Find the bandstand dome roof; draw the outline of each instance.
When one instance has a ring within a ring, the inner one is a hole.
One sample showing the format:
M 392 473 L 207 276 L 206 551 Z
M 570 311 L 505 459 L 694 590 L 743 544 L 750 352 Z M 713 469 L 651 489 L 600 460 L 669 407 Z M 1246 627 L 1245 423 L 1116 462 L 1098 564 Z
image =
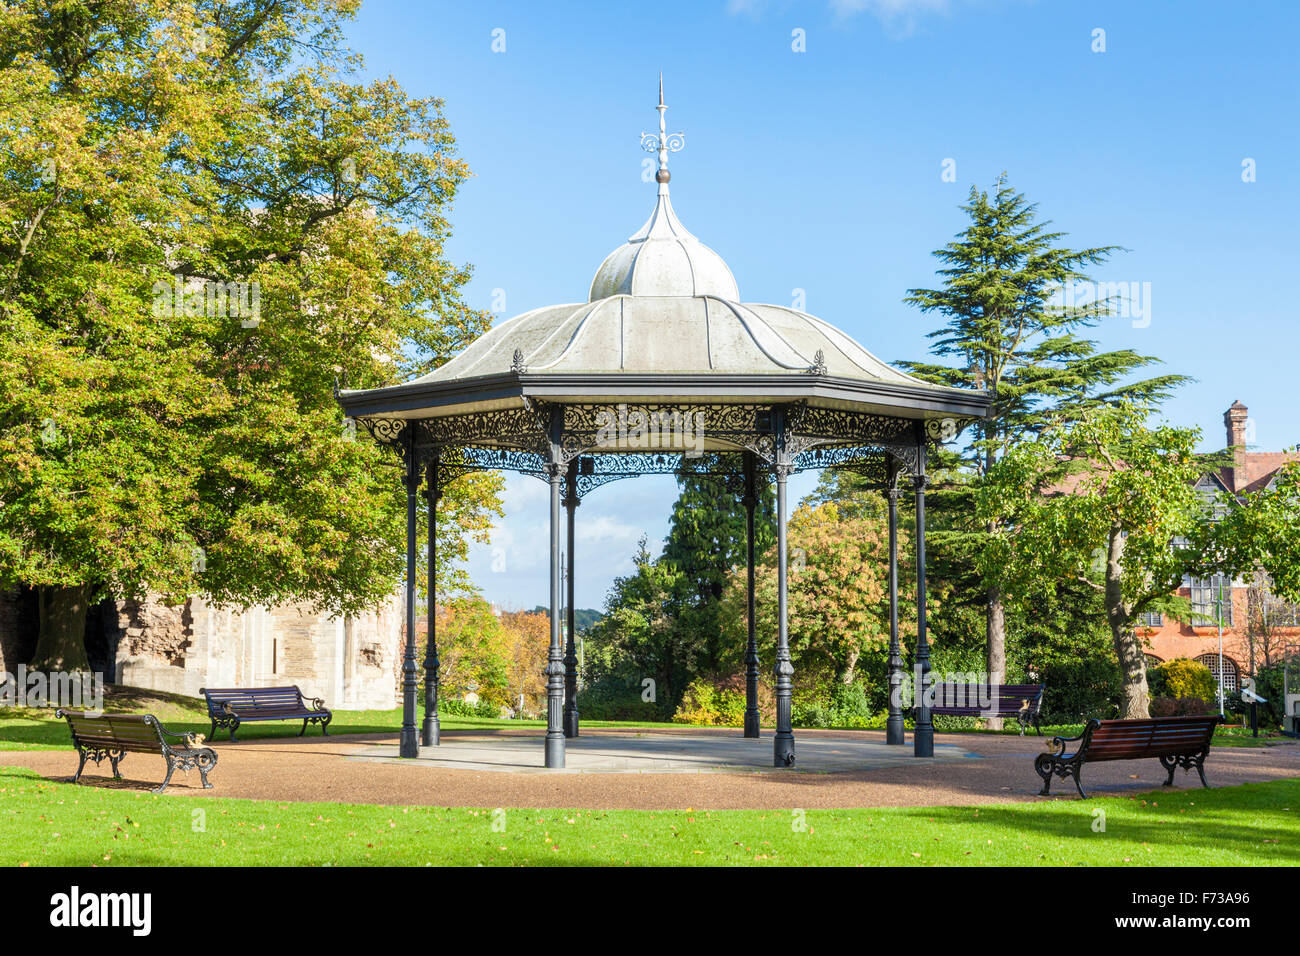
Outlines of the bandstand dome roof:
M 685 229 L 673 210 L 666 183 L 662 183 L 650 218 L 642 229 L 610 254 L 595 273 L 588 301 L 541 307 L 513 318 L 488 331 L 452 360 L 421 380 L 431 382 L 505 372 L 518 365 L 535 375 L 556 372 L 600 372 L 784 374 L 813 370 L 821 355 L 827 374 L 900 383 L 923 384 L 883 362 L 835 327 L 811 315 L 785 306 L 741 302 L 735 279 L 724 260 Z
M 643 147 L 658 152 L 657 194 L 649 218 L 639 230 L 610 253 L 595 271 L 586 300 L 536 308 L 498 324 L 433 372 L 398 387 L 340 392 L 339 400 L 349 414 L 414 417 L 517 404 L 526 395 L 569 400 L 592 397 L 716 399 L 722 389 L 728 397 L 780 400 L 806 398 L 835 405 L 867 403 L 883 412 L 923 418 L 955 414 L 975 418 L 987 410 L 987 393 L 932 385 L 888 365 L 831 323 L 788 306 L 743 302 L 735 278 L 723 258 L 685 229 L 670 200 L 667 156 L 684 145 L 682 134 L 666 134 L 661 86 L 659 135 L 642 134 Z

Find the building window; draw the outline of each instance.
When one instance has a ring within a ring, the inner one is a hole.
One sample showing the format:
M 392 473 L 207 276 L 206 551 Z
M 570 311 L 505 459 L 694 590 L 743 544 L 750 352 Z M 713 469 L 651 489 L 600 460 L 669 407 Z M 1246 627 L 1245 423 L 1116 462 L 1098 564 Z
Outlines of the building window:
M 1233 610 L 1231 596 L 1231 583 L 1218 575 L 1210 578 L 1191 578 L 1188 585 L 1190 589 L 1193 618 L 1193 623 L 1200 626 L 1213 625 L 1219 622 L 1220 585 L 1222 585 L 1222 625 L 1231 626 L 1233 622 Z
M 1292 604 L 1280 600 L 1270 595 L 1265 606 L 1266 621 L 1268 626 L 1277 627 L 1291 627 L 1300 626 L 1300 605 Z
M 1150 628 L 1160 628 L 1163 624 L 1163 616 L 1161 612 L 1155 611 L 1148 611 L 1141 614 L 1140 619 L 1142 626 Z
M 1151 669 L 1158 666 L 1164 662 L 1162 658 L 1156 655 L 1149 653 L 1144 653 L 1146 668 Z
M 1230 657 L 1222 657 L 1223 669 L 1222 679 L 1220 679 L 1219 668 L 1220 656 L 1212 653 L 1199 656 L 1196 661 L 1205 665 L 1220 684 L 1225 695 L 1235 693 L 1239 687 L 1239 671 L 1235 662 Z

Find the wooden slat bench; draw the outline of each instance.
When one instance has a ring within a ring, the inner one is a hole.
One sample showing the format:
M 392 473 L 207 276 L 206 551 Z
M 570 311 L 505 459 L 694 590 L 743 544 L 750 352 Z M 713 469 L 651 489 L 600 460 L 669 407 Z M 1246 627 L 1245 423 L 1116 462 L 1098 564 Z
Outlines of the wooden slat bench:
M 1022 736 L 1031 722 L 1040 736 L 1039 717 L 1045 684 L 1008 684 L 994 685 L 938 683 L 934 685 L 935 696 L 931 711 L 932 715 L 966 716 L 987 718 L 992 716 L 1015 717 L 1019 723 Z
M 59 709 L 55 715 L 67 719 L 74 745 L 79 753 L 79 765 L 71 782 L 78 783 L 88 758 L 98 765 L 106 758 L 110 760 L 114 778 L 121 779 L 118 767 L 128 752 L 157 754 L 166 761 L 166 777 L 160 786 L 151 792 L 160 794 L 164 792 L 175 770 L 199 769 L 203 788 L 213 788 L 206 775 L 217 763 L 217 755 L 211 748 L 192 745 L 191 735 L 168 732 L 153 715 L 90 714 Z
M 327 727 L 333 716 L 320 698 L 305 698 L 297 686 L 282 687 L 207 689 L 199 690 L 206 698 L 214 737 L 218 727 L 229 727 L 231 741 L 236 741 L 235 732 L 242 723 L 258 721 L 300 719 L 304 722 L 298 737 L 304 734 L 309 723 L 321 723 L 323 735 L 328 735 Z
M 1068 738 L 1054 737 L 1049 746 L 1055 751 L 1036 756 L 1034 768 L 1044 781 L 1040 795 L 1049 795 L 1051 776 L 1072 777 L 1080 795 L 1086 797 L 1080 782 L 1080 769 L 1085 762 L 1154 758 L 1169 772 L 1164 786 L 1172 785 L 1176 768 L 1196 769 L 1204 786 L 1208 788 L 1203 768 L 1215 729 L 1222 719 L 1219 714 L 1208 716 L 1176 717 L 1101 721 L 1091 719 L 1080 736 Z M 1065 752 L 1067 745 L 1076 741 L 1078 745 L 1072 753 Z

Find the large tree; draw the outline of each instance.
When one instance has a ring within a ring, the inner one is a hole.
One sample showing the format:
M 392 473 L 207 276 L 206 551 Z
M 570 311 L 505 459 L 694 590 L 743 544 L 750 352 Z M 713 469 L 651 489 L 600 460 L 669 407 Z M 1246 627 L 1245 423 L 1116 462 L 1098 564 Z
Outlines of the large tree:
M 673 569 L 676 583 L 672 611 L 682 641 L 695 645 L 697 658 L 706 670 L 715 670 L 728 651 L 722 644 L 723 625 L 719 617 L 719 603 L 731 568 L 746 566 L 747 517 L 739 481 L 709 474 L 718 465 L 712 455 L 694 459 L 685 459 L 678 475 L 679 495 L 674 506 L 661 560 Z M 775 493 L 765 474 L 760 471 L 756 477 L 755 534 L 756 555 L 762 555 L 775 541 Z
M 1223 556 L 1214 541 L 1216 509 L 1195 488 L 1197 481 L 1215 462 L 1193 452 L 1200 432 L 1167 426 L 1147 427 L 1144 412 L 1126 404 L 1110 409 L 1094 410 L 1072 425 L 1048 431 L 1034 441 L 1019 444 L 991 468 L 976 497 L 977 516 L 997 530 L 986 537 L 987 558 L 1003 568 L 1004 581 L 1029 593 L 1052 581 L 1086 586 L 1097 593 L 1120 671 L 1120 709 L 1122 718 L 1149 717 L 1144 647 L 1136 626 L 1146 610 L 1177 610 L 1176 591 L 1186 574 L 1206 574 L 1224 570 Z
M 1009 185 L 1004 175 L 991 193 L 973 187 L 963 209 L 971 222 L 954 240 L 934 254 L 943 262 L 941 287 L 911 289 L 905 302 L 944 318 L 945 324 L 929 334 L 932 354 L 946 363 L 900 362 L 918 377 L 949 386 L 988 389 L 994 394 L 991 415 L 972 424 L 962 445 L 935 464 L 968 473 L 974 478 L 936 491 L 934 547 L 965 566 L 981 594 L 985 617 L 987 668 L 992 681 L 1002 680 L 1006 672 L 1006 612 L 1009 598 L 1000 565 L 984 560 L 987 538 L 1000 532 L 1004 517 L 993 513 L 980 524 L 970 523 L 971 497 L 997 462 L 1013 448 L 1040 433 L 1048 423 L 1076 418 L 1091 408 L 1124 400 L 1151 402 L 1162 398 L 1184 378 L 1172 374 L 1134 381 L 1132 374 L 1157 360 L 1132 350 L 1102 351 L 1080 333 L 1112 313 L 1119 304 L 1114 296 L 1090 291 L 1075 295 L 1093 268 L 1105 262 L 1118 246 L 1073 249 L 1063 246 L 1064 233 L 1048 231 L 1049 221 L 1039 221 L 1037 207 Z M 953 520 L 945 522 L 939 512 L 949 512 Z
M 1215 545 L 1227 566 L 1238 576 L 1259 571 L 1267 575 L 1267 592 L 1284 602 L 1300 603 L 1300 461 L 1292 461 L 1283 467 L 1265 488 L 1247 496 L 1240 506 L 1228 510 L 1216 525 Z
M 0 417 L 0 581 L 39 589 L 42 625 L 37 663 L 63 669 L 85 668 L 85 606 L 101 596 L 158 591 L 175 599 L 198 591 L 231 605 L 305 598 L 338 613 L 374 606 L 401 575 L 402 502 L 391 460 L 345 427 L 330 394 L 338 376 L 355 387 L 391 384 L 444 360 L 484 328 L 487 320 L 460 298 L 469 273 L 444 255 L 448 206 L 467 173 L 437 99 L 410 99 L 391 79 L 358 84 L 348 73 L 360 64 L 341 44 L 340 25 L 358 6 L 349 0 L 9 0 L 0 5 Z M 464 529 L 483 530 L 496 485 L 488 479 L 458 482 L 444 499 L 442 556 L 455 557 Z
M 633 573 L 615 580 L 606 598 L 605 613 L 589 630 L 588 670 L 590 683 L 614 682 L 640 694 L 664 720 L 670 718 L 691 679 L 702 671 L 699 643 L 678 625 L 675 605 L 682 588 L 682 576 L 667 562 L 653 558 L 643 535 L 638 544 Z

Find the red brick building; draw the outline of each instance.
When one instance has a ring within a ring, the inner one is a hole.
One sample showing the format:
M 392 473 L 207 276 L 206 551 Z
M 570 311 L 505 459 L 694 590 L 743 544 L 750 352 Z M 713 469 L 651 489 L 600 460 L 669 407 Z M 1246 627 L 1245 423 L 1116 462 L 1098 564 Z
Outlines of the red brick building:
M 1275 600 L 1269 592 L 1267 578 L 1259 575 L 1245 579 L 1222 582 L 1222 603 L 1218 580 L 1185 578 L 1178 594 L 1191 600 L 1198 617 L 1195 623 L 1182 622 L 1156 614 L 1147 615 L 1139 633 L 1147 640 L 1149 664 L 1176 658 L 1198 659 L 1218 675 L 1218 617 L 1221 609 L 1223 628 L 1224 692 L 1236 691 L 1242 678 L 1251 674 L 1252 657 L 1256 666 L 1279 661 L 1287 644 L 1300 644 L 1300 608 Z M 1208 497 L 1223 495 L 1239 502 L 1244 496 L 1268 487 L 1286 462 L 1300 459 L 1300 452 L 1251 452 L 1248 445 L 1250 426 L 1247 407 L 1237 400 L 1224 414 L 1227 445 L 1233 452 L 1233 463 L 1203 476 L 1196 487 Z

